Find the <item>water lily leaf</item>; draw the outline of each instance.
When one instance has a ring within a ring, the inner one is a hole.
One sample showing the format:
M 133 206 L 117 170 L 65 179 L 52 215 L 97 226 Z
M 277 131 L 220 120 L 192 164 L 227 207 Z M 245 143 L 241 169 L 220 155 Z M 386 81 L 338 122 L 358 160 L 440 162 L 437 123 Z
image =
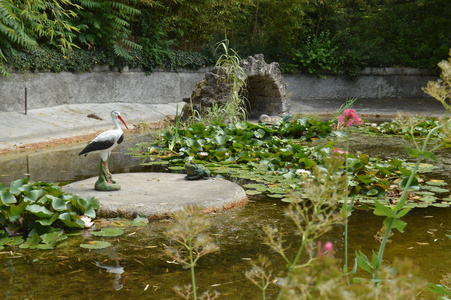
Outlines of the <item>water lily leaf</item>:
M 259 128 L 258 130 L 254 131 L 254 136 L 259 139 L 263 138 L 264 137 L 266 133 L 263 129 Z
M 104 249 L 112 245 L 111 244 L 111 243 L 104 241 L 92 241 L 87 244 L 80 244 L 79 246 L 83 248 L 90 249 Z
M 266 185 L 262 184 L 253 183 L 251 184 L 247 184 L 243 185 L 244 188 L 255 189 L 260 192 L 263 192 L 267 190 L 268 189 Z
M 30 204 L 32 205 L 28 205 L 25 210 L 26 210 L 32 213 L 40 218 L 46 218 L 51 217 L 54 213 L 46 208 L 46 207 L 36 204 Z
M 27 207 L 27 203 L 23 202 L 19 202 L 21 203 L 14 205 L 13 203 L 10 207 L 9 214 L 10 212 L 10 217 L 13 217 L 18 216 L 24 212 L 26 207 Z
M 385 195 L 385 188 L 379 185 L 372 185 L 371 187 L 370 185 L 368 192 L 367 191 L 367 196 L 368 196 L 375 197 L 373 196 L 381 197 Z
M 44 243 L 52 246 L 52 249 L 56 244 L 57 242 L 67 238 L 62 230 L 58 230 L 56 231 L 51 232 L 41 235 L 40 237 Z
M 87 197 L 86 199 L 89 201 L 90 205 L 93 209 L 99 209 L 100 205 L 100 203 L 99 199 L 98 199 L 94 197 Z
M 23 199 L 24 202 L 30 203 L 34 203 L 42 196 L 46 193 L 45 190 L 41 189 L 37 190 L 31 190 Z
M 227 136 L 223 135 L 215 135 L 213 139 L 213 143 L 217 144 L 218 145 L 223 145 L 227 140 Z
M 103 228 L 99 231 L 92 231 L 91 234 L 95 236 L 99 236 L 110 237 L 119 236 L 125 233 L 124 232 L 124 231 L 118 228 Z
M 16 195 L 16 196 L 23 192 L 24 191 L 31 191 L 31 187 L 28 185 L 26 184 L 29 182 L 29 178 L 24 178 L 12 182 L 10 185 L 10 193 Z
M 3 205 L 7 205 L 7 206 L 11 204 L 16 203 L 17 201 L 14 195 L 9 192 L 5 190 L 4 190 L 0 192 L 0 196 L 1 204 Z
M 34 249 L 38 245 L 40 241 L 39 237 L 37 233 L 35 233 L 33 234 L 27 238 L 25 242 L 18 247 L 22 248 L 29 248 Z
M 54 210 L 59 211 L 63 211 L 67 210 L 67 206 L 65 201 L 64 200 L 60 198 L 54 197 L 52 200 L 52 206 Z
M 425 185 L 421 185 L 420 188 L 431 191 L 431 192 L 440 193 L 446 193 L 450 191 L 448 189 L 444 189 L 437 186 L 431 186 Z
M 56 213 L 54 214 L 53 215 L 53 216 L 47 219 L 43 219 L 37 220 L 41 225 L 45 226 L 49 226 L 58 219 L 59 215 Z
M 242 130 L 248 129 L 246 128 L 248 127 L 247 124 L 249 123 L 245 122 L 240 122 L 236 123 L 236 128 Z
M 285 189 L 281 187 L 270 187 L 272 188 L 268 188 L 268 192 L 270 193 L 277 194 L 285 193 Z
M 14 246 L 22 244 L 24 241 L 22 237 L 20 236 L 17 236 L 13 237 L 7 237 L 0 239 L 0 245 L 5 245 Z
M 285 197 L 287 195 L 283 194 L 268 194 L 268 197 L 275 198 L 279 198 L 281 199 Z
M 418 189 L 418 183 L 419 185 L 417 178 L 414 177 L 412 180 L 411 185 L 410 183 L 409 189 Z M 403 188 L 407 188 L 406 187 L 409 177 L 403 177 L 399 184 L 400 188 L 405 189 Z
M 431 203 L 436 201 L 437 199 L 436 197 L 432 196 L 426 196 L 419 199 L 419 200 L 423 202 L 426 202 Z
M 144 217 L 139 217 L 139 216 L 137 217 L 131 222 L 130 223 L 131 226 L 135 226 L 138 227 L 147 225 L 149 222 L 149 220 L 148 219 Z
M 431 206 L 438 207 L 449 207 L 450 205 L 449 203 L 445 203 L 441 202 L 443 203 L 435 203 L 431 204 Z
M 440 186 L 444 186 L 448 184 L 443 180 L 433 179 L 427 182 L 425 183 L 429 185 Z
M 76 213 L 72 212 L 67 212 L 59 215 L 59 219 L 67 226 L 73 228 L 84 228 L 85 226 L 85 222 L 79 218 L 79 217 Z
M 183 166 L 172 166 L 168 167 L 169 170 L 176 171 L 181 171 L 185 170 L 185 167 Z
M 247 190 L 244 192 L 248 195 L 257 195 L 262 193 L 262 192 L 255 190 Z

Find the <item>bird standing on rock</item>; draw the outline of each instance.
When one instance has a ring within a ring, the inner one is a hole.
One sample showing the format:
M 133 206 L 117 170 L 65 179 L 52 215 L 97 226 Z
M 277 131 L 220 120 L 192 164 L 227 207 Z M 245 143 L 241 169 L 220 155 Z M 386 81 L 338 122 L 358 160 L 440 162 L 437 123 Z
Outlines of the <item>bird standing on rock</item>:
M 111 191 L 118 190 L 122 187 L 114 181 L 108 167 L 108 159 L 113 149 L 124 140 L 124 134 L 119 124 L 118 120 L 120 120 L 128 130 L 128 127 L 121 115 L 119 111 L 113 110 L 111 113 L 111 117 L 114 124 L 115 128 L 101 133 L 88 144 L 78 155 L 86 155 L 90 153 L 99 153 L 101 158 L 99 177 L 95 184 L 95 189 L 101 191 Z

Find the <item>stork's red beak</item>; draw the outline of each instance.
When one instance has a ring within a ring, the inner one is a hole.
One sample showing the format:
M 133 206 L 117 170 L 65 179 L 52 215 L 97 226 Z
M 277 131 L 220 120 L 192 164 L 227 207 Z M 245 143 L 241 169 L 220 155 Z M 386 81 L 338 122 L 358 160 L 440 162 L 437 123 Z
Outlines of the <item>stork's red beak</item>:
M 125 126 L 128 130 L 128 127 L 123 118 L 121 118 L 123 117 L 119 115 L 118 118 Z

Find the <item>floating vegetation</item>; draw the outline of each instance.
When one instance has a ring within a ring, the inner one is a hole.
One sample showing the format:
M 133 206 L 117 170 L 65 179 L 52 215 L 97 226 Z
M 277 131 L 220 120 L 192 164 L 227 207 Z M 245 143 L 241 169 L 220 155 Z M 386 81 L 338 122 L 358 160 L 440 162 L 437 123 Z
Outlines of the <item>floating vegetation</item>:
M 182 129 L 173 129 L 162 133 L 162 139 L 137 145 L 130 154 L 143 160 L 143 165 L 154 164 L 158 162 L 170 165 L 169 169 L 178 172 L 182 170 L 186 159 L 191 156 L 196 164 L 202 164 L 210 170 L 213 175 L 221 175 L 227 178 L 245 180 L 243 186 L 249 195 L 263 194 L 281 200 L 294 190 L 299 192 L 315 166 L 325 167 L 324 159 L 336 154 L 336 159 L 347 159 L 346 167 L 341 167 L 340 171 L 348 173 L 350 194 L 367 204 L 374 201 L 363 200 L 388 196 L 392 198 L 401 196 L 393 193 L 393 189 L 402 189 L 416 164 L 399 159 L 384 160 L 376 157 L 371 157 L 364 153 L 349 153 L 336 147 L 337 137 L 342 137 L 343 133 L 333 132 L 333 123 L 312 118 L 304 119 L 296 119 L 291 122 L 280 122 L 272 126 L 242 122 L 234 124 L 220 124 L 206 125 L 198 123 L 187 125 Z M 419 195 L 426 201 L 412 201 L 413 206 L 431 202 L 437 193 L 447 192 L 437 180 L 420 185 L 423 180 L 419 175 L 410 187 L 413 198 L 414 191 L 430 191 L 435 195 Z M 419 167 L 419 174 L 431 173 L 437 167 L 432 164 L 422 163 Z M 361 131 L 356 128 L 350 128 L 350 132 Z
M 91 233 L 94 237 L 95 236 L 112 237 L 119 236 L 124 234 L 124 231 L 122 229 L 116 228 L 103 228 L 99 231 L 91 231 Z
M 91 250 L 98 249 L 104 249 L 109 247 L 110 245 L 111 247 L 111 243 L 104 241 L 91 241 L 91 242 L 84 244 L 80 244 L 80 247 L 88 249 L 93 249 Z

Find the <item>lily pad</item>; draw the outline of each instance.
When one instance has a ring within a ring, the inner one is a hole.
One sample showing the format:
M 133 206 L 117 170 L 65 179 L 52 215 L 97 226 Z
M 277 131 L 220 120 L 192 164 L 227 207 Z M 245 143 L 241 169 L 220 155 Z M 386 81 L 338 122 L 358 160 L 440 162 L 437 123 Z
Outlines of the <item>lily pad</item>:
M 421 185 L 420 188 L 426 190 L 437 193 L 445 193 L 450 191 L 448 189 L 444 189 L 437 186 L 423 185 Z
M 267 190 L 268 189 L 266 185 L 253 183 L 251 184 L 247 184 L 243 185 L 244 188 L 255 189 L 260 192 L 263 192 Z
M 80 247 L 87 249 L 104 249 L 112 245 L 111 244 L 111 243 L 104 241 L 92 241 L 87 244 L 80 244 Z
M 91 232 L 92 235 L 97 236 L 111 237 L 118 236 L 124 234 L 124 231 L 118 228 L 104 228 L 99 231 L 95 231 Z
M 287 195 L 283 194 L 268 194 L 268 197 L 275 198 L 283 198 Z
M 444 186 L 448 184 L 443 180 L 435 180 L 433 179 L 427 182 L 425 183 L 429 185 L 440 186 Z
M 255 190 L 246 190 L 246 194 L 249 195 L 258 195 L 262 193 L 262 192 Z

